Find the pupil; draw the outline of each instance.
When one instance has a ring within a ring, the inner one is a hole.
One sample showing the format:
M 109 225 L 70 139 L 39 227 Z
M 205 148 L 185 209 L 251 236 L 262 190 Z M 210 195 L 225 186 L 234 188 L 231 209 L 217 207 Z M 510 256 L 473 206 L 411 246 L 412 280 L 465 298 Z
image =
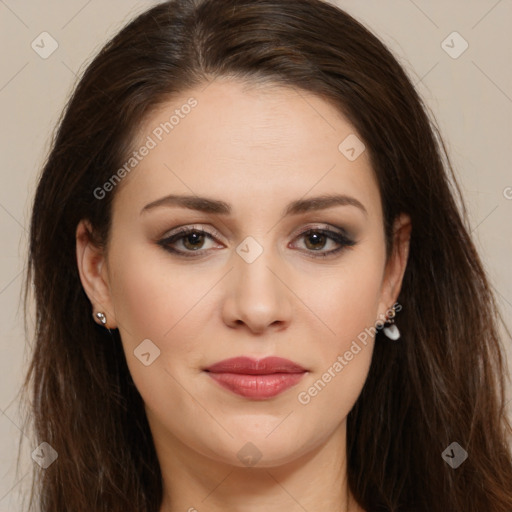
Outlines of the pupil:
M 307 240 L 310 241 L 313 239 L 317 239 L 316 240 L 317 245 L 320 241 L 320 245 L 324 245 L 322 243 L 324 237 L 325 236 L 321 234 L 317 234 L 313 233 L 307 237 Z M 313 242 L 313 247 L 315 244 L 315 242 Z M 314 246 L 313 248 L 315 248 Z M 318 248 L 317 246 L 316 248 Z
M 195 242 L 196 244 L 199 243 L 200 245 L 202 235 L 198 233 L 191 233 L 185 238 L 186 242 L 190 242 L 190 240 L 195 238 Z M 192 241 L 191 244 L 193 249 L 197 249 L 199 247 L 195 246 L 194 245 L 194 241 Z

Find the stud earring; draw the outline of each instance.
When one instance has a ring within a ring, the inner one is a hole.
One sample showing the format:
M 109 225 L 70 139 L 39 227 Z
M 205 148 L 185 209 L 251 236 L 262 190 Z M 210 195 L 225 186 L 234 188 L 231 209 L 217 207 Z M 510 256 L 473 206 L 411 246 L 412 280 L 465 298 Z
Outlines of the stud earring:
M 102 312 L 97 312 L 95 315 L 96 318 L 100 321 L 103 326 L 105 326 L 107 322 L 106 315 Z
M 384 333 L 389 339 L 396 340 L 400 339 L 400 332 L 398 328 L 394 322 L 395 322 L 396 311 L 394 305 L 387 317 L 387 321 L 383 328 Z

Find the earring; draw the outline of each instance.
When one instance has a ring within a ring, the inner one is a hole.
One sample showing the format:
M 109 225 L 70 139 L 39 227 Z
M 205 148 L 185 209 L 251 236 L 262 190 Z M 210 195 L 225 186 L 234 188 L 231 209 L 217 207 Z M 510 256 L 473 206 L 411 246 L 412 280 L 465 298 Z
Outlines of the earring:
M 95 315 L 98 320 L 99 318 L 99 320 L 103 326 L 105 326 L 107 322 L 106 315 L 102 312 L 97 312 Z
M 387 318 L 389 318 L 383 328 L 384 333 L 389 339 L 396 340 L 400 339 L 400 332 L 398 328 L 394 322 L 395 322 L 396 311 L 394 305 Z

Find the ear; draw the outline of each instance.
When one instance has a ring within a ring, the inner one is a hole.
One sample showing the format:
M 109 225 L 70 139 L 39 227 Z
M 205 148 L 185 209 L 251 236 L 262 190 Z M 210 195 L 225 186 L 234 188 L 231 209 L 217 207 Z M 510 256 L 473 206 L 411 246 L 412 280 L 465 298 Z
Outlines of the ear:
M 396 219 L 393 226 L 393 232 L 392 239 L 393 247 L 385 269 L 381 290 L 381 298 L 379 305 L 380 318 L 384 318 L 387 311 L 395 304 L 400 292 L 409 254 L 410 239 L 412 227 L 411 221 L 409 215 L 402 213 Z
M 94 313 L 101 312 L 105 313 L 107 323 L 103 326 L 110 329 L 117 327 L 109 287 L 107 263 L 103 250 L 94 244 L 91 237 L 92 229 L 90 223 L 83 219 L 78 225 L 76 231 L 76 253 L 78 269 L 83 288 L 91 303 Z M 98 323 L 100 322 L 94 316 L 94 320 Z

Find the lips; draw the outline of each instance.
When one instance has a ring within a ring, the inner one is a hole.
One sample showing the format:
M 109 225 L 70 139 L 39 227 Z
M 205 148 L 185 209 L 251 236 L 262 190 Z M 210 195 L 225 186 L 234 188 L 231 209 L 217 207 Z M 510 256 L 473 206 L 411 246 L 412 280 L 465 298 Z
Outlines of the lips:
M 230 373 L 254 375 L 264 375 L 276 373 L 301 373 L 306 371 L 303 367 L 289 360 L 278 357 L 267 357 L 260 360 L 256 360 L 246 357 L 237 357 L 235 358 L 227 359 L 219 362 L 205 369 L 213 373 Z
M 260 400 L 271 398 L 283 392 L 298 383 L 307 372 L 303 367 L 289 360 L 277 357 L 269 357 L 259 360 L 252 359 L 247 357 L 238 357 L 221 361 L 210 366 L 204 370 L 210 377 L 223 387 L 238 395 L 253 399 Z

